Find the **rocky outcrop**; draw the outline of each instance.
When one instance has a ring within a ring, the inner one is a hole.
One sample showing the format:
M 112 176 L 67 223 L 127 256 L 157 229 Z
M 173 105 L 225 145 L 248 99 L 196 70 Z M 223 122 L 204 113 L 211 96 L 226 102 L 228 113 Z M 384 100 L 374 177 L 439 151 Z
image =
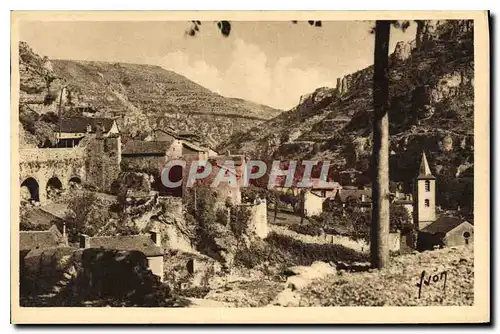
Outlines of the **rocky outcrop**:
M 399 61 L 403 61 L 407 59 L 411 56 L 412 49 L 414 48 L 414 43 L 410 42 L 405 42 L 401 41 L 397 43 L 393 54 L 393 58 Z
M 430 103 L 435 104 L 439 103 L 448 98 L 451 98 L 464 93 L 464 91 L 470 91 L 473 86 L 473 73 L 469 71 L 468 72 L 462 71 L 457 71 L 446 74 L 440 78 L 435 86 L 431 89 L 430 94 Z
M 390 149 L 392 153 L 390 160 L 391 179 L 408 182 L 413 178 L 415 159 L 425 147 L 434 164 L 443 166 L 443 173 L 454 175 L 459 164 L 463 163 L 466 157 L 473 157 L 473 140 L 464 138 L 472 138 L 474 126 L 474 53 L 471 21 L 454 20 L 434 22 L 422 21 L 417 24 L 417 38 L 415 43 L 399 43 L 391 59 L 389 75 L 389 89 Z M 251 136 L 239 136 L 235 141 L 234 146 L 250 148 L 259 155 L 263 153 L 281 159 L 307 159 L 330 160 L 333 174 L 352 168 L 364 171 L 368 170 L 372 148 L 369 143 L 355 142 L 355 139 L 370 138 L 372 134 L 373 92 L 373 67 L 371 66 L 338 79 L 337 84 L 330 97 L 317 92 L 303 97 L 300 105 L 252 131 Z M 300 131 L 300 137 L 289 136 L 285 142 L 279 140 L 282 133 L 290 133 L 293 128 L 293 132 Z M 302 145 L 308 142 L 314 149 Z M 426 46 L 420 45 L 423 40 Z

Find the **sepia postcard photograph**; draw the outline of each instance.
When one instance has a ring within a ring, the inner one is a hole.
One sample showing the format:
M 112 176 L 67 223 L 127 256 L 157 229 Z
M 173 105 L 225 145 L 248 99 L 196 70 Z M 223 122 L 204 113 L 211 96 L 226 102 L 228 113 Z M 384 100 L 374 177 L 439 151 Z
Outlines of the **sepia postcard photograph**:
M 15 324 L 126 323 L 269 323 L 490 323 L 490 102 L 489 15 L 488 11 L 382 12 L 269 11 L 227 12 L 12 11 L 11 20 L 11 320 Z

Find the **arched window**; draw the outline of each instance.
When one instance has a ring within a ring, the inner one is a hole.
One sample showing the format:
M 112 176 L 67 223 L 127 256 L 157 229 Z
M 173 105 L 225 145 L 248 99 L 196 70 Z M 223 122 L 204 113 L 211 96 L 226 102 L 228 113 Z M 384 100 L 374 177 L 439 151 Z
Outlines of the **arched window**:
M 465 244 L 469 244 L 469 239 L 471 236 L 470 232 L 466 231 L 463 234 L 463 236 L 465 240 Z
M 431 181 L 427 180 L 425 182 L 425 190 L 426 192 L 430 192 L 430 182 Z
M 424 205 L 425 207 L 429 207 L 430 205 L 430 200 L 429 199 L 425 199 L 424 201 Z

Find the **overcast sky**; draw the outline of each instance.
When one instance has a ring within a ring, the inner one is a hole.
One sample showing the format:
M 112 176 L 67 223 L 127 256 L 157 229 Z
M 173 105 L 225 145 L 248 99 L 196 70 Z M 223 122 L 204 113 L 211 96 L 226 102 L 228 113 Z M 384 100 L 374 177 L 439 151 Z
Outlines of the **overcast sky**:
M 158 65 L 181 74 L 213 91 L 225 96 L 242 98 L 282 109 L 290 109 L 298 103 L 300 96 L 309 93 L 322 86 L 334 87 L 337 78 L 373 64 L 374 35 L 369 33 L 374 22 L 360 21 L 325 21 L 322 28 L 311 27 L 305 22 L 300 22 L 296 25 L 286 22 L 233 22 L 231 34 L 228 38 L 222 37 L 213 22 L 202 22 L 200 35 L 195 37 L 186 36 L 185 32 L 190 26 L 190 22 L 92 22 L 72 21 L 60 22 L 24 21 L 20 26 L 20 39 L 27 42 L 37 54 L 55 59 L 91 60 L 151 64 Z M 416 28 L 414 24 L 404 33 L 395 29 L 391 31 L 391 53 L 398 41 L 414 40 Z

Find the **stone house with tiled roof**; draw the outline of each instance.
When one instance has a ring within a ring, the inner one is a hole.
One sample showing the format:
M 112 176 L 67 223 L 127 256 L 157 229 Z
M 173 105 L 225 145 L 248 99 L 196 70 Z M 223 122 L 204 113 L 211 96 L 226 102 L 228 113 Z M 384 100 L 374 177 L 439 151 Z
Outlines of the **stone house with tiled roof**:
M 52 225 L 48 230 L 36 231 L 19 231 L 19 250 L 21 253 L 22 258 L 32 250 L 39 249 L 46 249 L 67 246 L 67 237 L 61 233 L 55 225 Z
M 131 140 L 127 141 L 123 146 L 121 153 L 122 157 L 122 165 L 124 169 L 129 170 L 143 171 L 160 170 L 167 160 L 179 158 L 182 154 L 182 142 L 176 139 L 172 139 L 167 141 L 153 141 Z
M 69 117 L 65 118 L 61 118 L 56 129 L 56 136 L 58 140 L 58 147 L 73 147 L 77 146 L 83 138 L 91 134 L 105 138 L 107 137 L 120 136 L 120 131 L 116 122 L 115 119 L 109 118 L 83 117 Z
M 165 252 L 162 245 L 160 232 L 151 231 L 149 234 L 114 236 L 104 236 L 90 237 L 86 235 L 80 235 L 80 248 L 94 248 L 114 250 L 125 251 L 140 251 L 147 257 L 149 269 L 163 281 L 164 271 L 163 257 Z
M 218 155 L 218 153 L 213 149 L 209 147 L 202 144 L 202 141 L 199 135 L 189 133 L 177 132 L 170 128 L 165 129 L 157 129 L 153 130 L 153 134 L 149 138 L 150 141 L 170 142 L 174 140 L 178 140 L 182 142 L 182 155 L 198 155 L 200 160 L 206 160 L 210 157 Z
M 20 218 L 21 223 L 26 225 L 37 226 L 43 226 L 48 229 L 54 225 L 62 226 L 64 222 L 63 217 L 59 217 L 49 212 L 48 212 L 41 208 L 34 208 L 30 210 L 23 214 Z

